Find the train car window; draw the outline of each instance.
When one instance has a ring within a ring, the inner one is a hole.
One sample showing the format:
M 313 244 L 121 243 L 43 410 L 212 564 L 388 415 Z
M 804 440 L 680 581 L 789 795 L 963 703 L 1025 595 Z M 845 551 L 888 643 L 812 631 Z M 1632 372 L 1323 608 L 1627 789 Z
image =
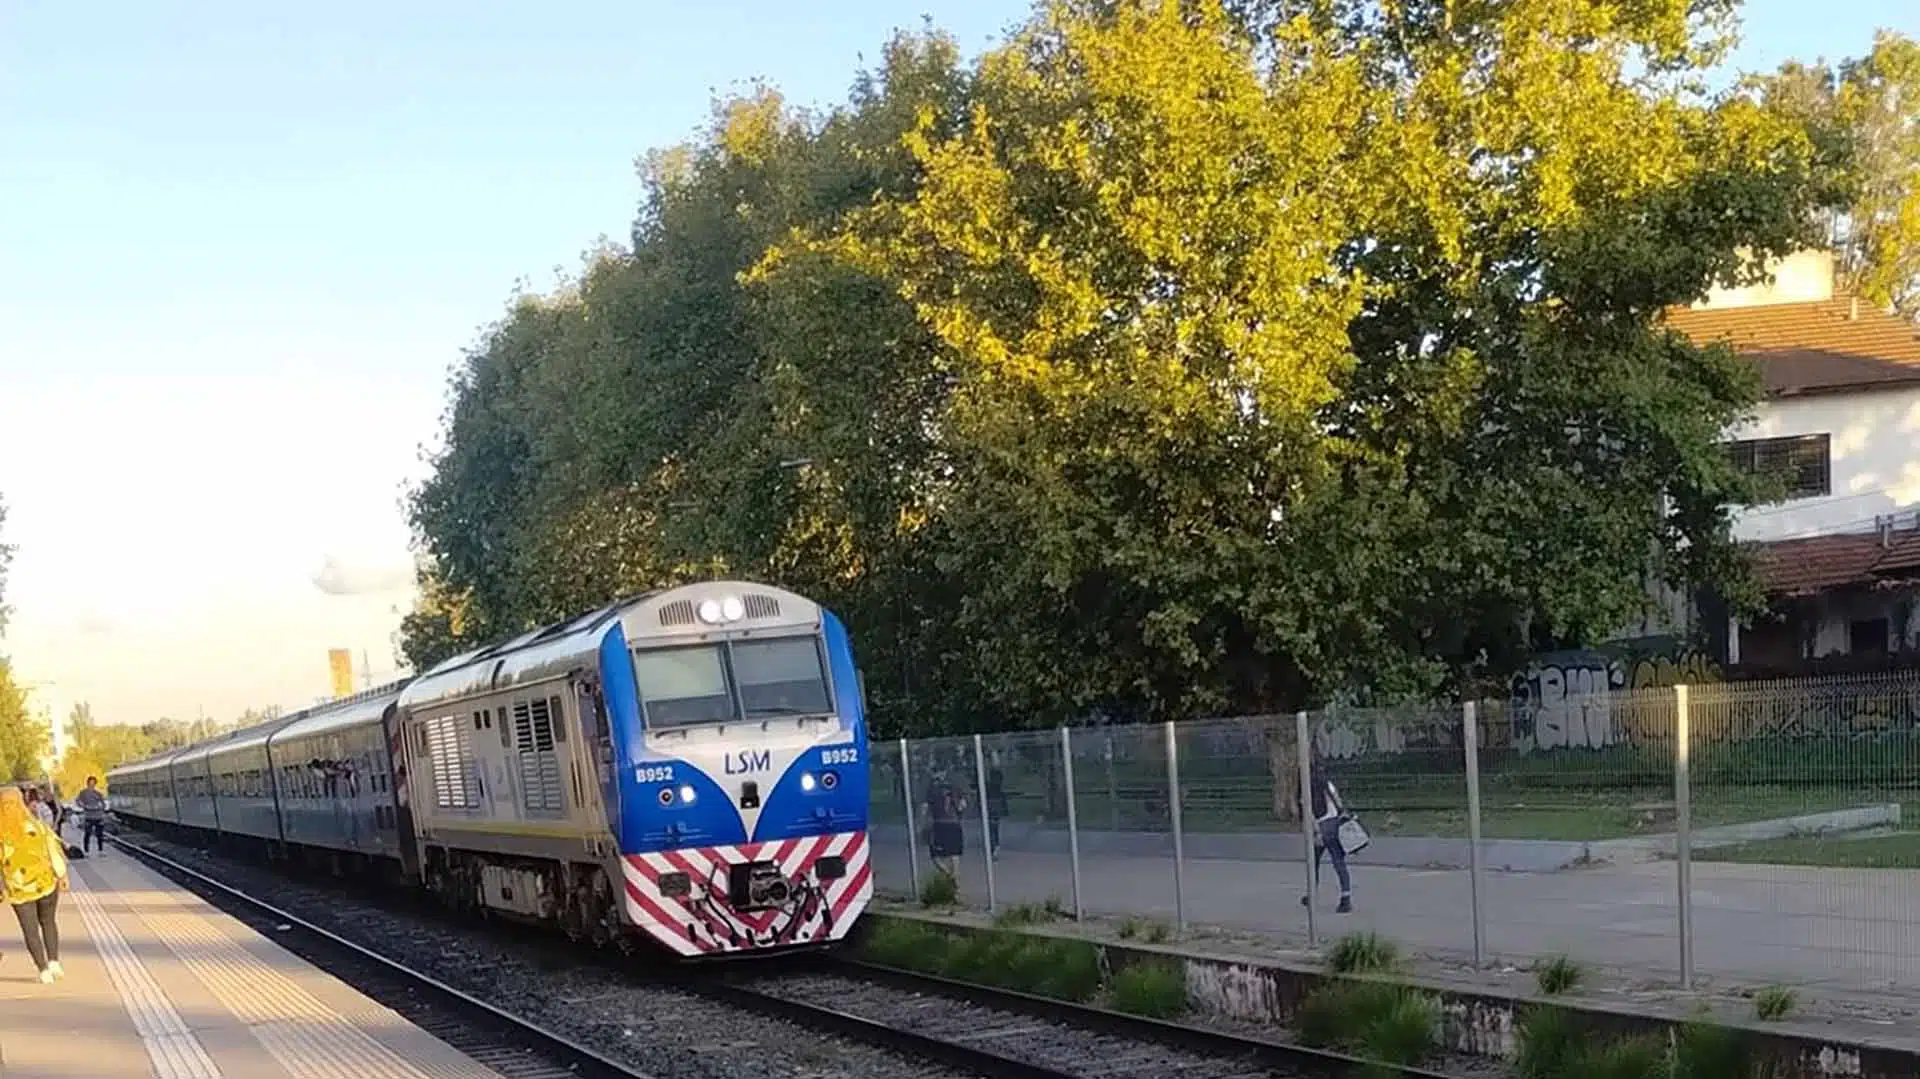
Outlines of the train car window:
M 732 665 L 744 711 L 749 718 L 783 715 L 819 714 L 832 711 L 818 642 L 810 636 L 792 638 L 733 642 L 732 647 Z
M 562 699 L 558 696 L 549 697 L 549 707 L 552 718 L 553 741 L 563 744 L 567 741 L 566 734 L 566 724 L 564 715 Z
M 670 729 L 708 723 L 724 722 L 734 717 L 734 704 L 728 686 L 720 649 L 712 644 L 688 647 L 638 650 L 634 654 L 635 673 L 645 713 L 644 724 L 651 729 Z

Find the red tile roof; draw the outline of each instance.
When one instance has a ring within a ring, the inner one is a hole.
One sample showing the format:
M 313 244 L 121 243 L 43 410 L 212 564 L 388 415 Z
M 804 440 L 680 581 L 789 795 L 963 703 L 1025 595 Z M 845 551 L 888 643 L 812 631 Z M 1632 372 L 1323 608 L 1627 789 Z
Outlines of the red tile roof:
M 1775 397 L 1838 392 L 1920 382 L 1920 333 L 1904 319 L 1863 301 L 1857 304 L 1842 292 L 1832 300 L 1707 309 L 1675 308 L 1666 313 L 1667 323 L 1701 345 L 1722 340 L 1759 365 L 1768 392 Z
M 1754 544 L 1757 573 L 1767 594 L 1779 596 L 1811 594 L 1846 585 L 1920 578 L 1920 532 L 1910 523 L 1892 535 L 1889 544 L 1884 544 L 1878 532 L 1829 535 Z

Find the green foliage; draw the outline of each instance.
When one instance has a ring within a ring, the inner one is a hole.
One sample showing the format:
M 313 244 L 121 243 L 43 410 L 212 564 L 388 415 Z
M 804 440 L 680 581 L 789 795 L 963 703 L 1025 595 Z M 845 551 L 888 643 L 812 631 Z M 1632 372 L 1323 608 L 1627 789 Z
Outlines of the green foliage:
M 1672 1079 L 1744 1079 L 1758 1074 L 1749 1037 L 1742 1031 L 1712 1023 L 1697 1021 L 1685 1024 L 1674 1041 Z
M 1415 1064 L 1429 1056 L 1438 1044 L 1440 1010 L 1437 998 L 1409 987 L 1385 982 L 1339 982 L 1319 989 L 1305 998 L 1294 1018 L 1294 1032 L 1303 1044 L 1313 1047 L 1331 1047 L 1365 1057 L 1400 1064 Z
M 1388 10 L 1363 0 L 1062 1 L 1041 6 L 1009 41 L 968 66 L 940 34 L 901 35 L 838 108 L 805 114 L 764 89 L 718 104 L 705 131 L 646 160 L 646 196 L 626 249 L 597 250 L 555 295 L 518 298 L 453 374 L 443 445 L 409 507 L 428 559 L 404 648 L 415 665 L 643 589 L 723 573 L 775 580 L 819 599 L 849 621 L 877 722 L 900 733 L 1086 717 L 1177 718 L 1226 710 L 1286 709 L 1341 693 L 1391 700 L 1508 669 L 1533 650 L 1611 630 L 1641 610 L 1648 578 L 1754 599 L 1722 507 L 1757 496 L 1717 446 L 1759 385 L 1725 350 L 1699 350 L 1660 327 L 1659 314 L 1751 269 L 1738 253 L 1776 254 L 1807 242 L 1842 152 L 1813 120 L 1743 92 L 1703 103 L 1687 85 L 1719 52 L 1730 2 L 1552 0 Z
M 1126 966 L 1115 975 L 1109 988 L 1108 1001 L 1114 1010 L 1151 1018 L 1168 1019 L 1182 1014 L 1187 1009 L 1187 989 L 1184 966 L 1162 962 L 1140 962 Z
M 7 577 L 15 551 L 15 547 L 0 540 L 0 639 L 4 637 L 11 610 L 5 602 Z M 0 536 L 4 536 L 4 526 L 6 521 L 7 509 L 4 500 L 0 498 Z
M 11 661 L 0 655 L 0 780 L 21 781 L 41 778 L 42 772 L 42 757 L 50 749 L 51 733 L 47 726 L 31 714 L 29 692 L 15 681 Z
M 1772 1022 L 1785 1019 L 1796 1009 L 1798 1002 L 1797 994 L 1791 988 L 1779 986 L 1769 986 L 1759 991 L 1754 998 L 1756 1017 L 1763 1021 Z
M 1090 942 L 1030 935 L 1000 930 L 981 933 L 948 933 L 924 924 L 901 920 L 878 923 L 862 935 L 859 945 L 862 956 L 881 964 L 1071 1001 L 1088 1001 L 1101 991 L 1103 976 L 1098 949 Z
M 922 884 L 920 899 L 922 906 L 930 908 L 952 906 L 958 901 L 958 883 L 953 875 L 936 870 Z
M 1051 897 L 1042 903 L 1019 903 L 1000 911 L 994 918 L 995 925 L 1004 928 L 1015 928 L 1046 923 L 1058 920 L 1066 916 L 1058 897 Z
M 1586 1025 L 1576 1013 L 1562 1007 L 1542 1005 L 1529 1008 L 1522 1016 L 1516 1038 L 1515 1069 L 1521 1079 L 1560 1079 L 1590 1041 Z
M 1544 995 L 1556 995 L 1568 992 L 1578 987 L 1583 978 L 1584 970 L 1577 962 L 1564 955 L 1557 955 L 1536 965 L 1535 976 L 1538 988 Z
M 1588 1044 L 1568 1060 L 1561 1071 L 1555 1074 L 1555 1079 L 1670 1079 L 1669 1054 L 1663 1040 L 1652 1035 Z
M 1369 931 L 1344 935 L 1333 943 L 1327 954 L 1328 969 L 1338 974 L 1386 972 L 1394 968 L 1399 960 L 1399 950 L 1394 942 Z
M 1832 235 L 1845 283 L 1870 302 L 1891 307 L 1910 319 L 1920 315 L 1920 42 L 1895 31 L 1880 31 L 1869 54 L 1839 64 L 1788 62 L 1775 75 L 1757 81 L 1767 102 L 1808 126 L 1815 136 L 1844 159 L 1847 201 L 1832 221 Z

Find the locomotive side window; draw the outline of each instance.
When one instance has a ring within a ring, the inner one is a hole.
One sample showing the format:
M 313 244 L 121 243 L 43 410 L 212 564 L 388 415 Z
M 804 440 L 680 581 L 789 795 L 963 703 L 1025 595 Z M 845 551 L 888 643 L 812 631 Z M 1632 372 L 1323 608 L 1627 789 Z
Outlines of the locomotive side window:
M 742 707 L 749 718 L 783 715 L 824 713 L 831 710 L 818 644 L 813 637 L 734 642 L 731 647 L 734 673 L 738 684 Z
M 645 712 L 645 724 L 652 729 L 670 729 L 707 723 L 726 722 L 734 717 L 734 704 L 730 693 L 720 650 L 717 646 L 701 646 L 641 650 L 634 653 L 635 674 Z

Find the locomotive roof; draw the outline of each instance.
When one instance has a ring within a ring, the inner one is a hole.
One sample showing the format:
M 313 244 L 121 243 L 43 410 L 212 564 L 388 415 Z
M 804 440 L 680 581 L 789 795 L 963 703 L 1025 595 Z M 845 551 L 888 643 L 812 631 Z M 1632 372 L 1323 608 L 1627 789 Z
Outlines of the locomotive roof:
M 619 614 L 659 592 L 655 591 L 622 599 L 595 610 L 522 633 L 518 636 L 444 660 L 410 683 L 401 694 L 401 703 L 410 710 L 480 694 L 501 686 L 534 681 L 565 673 L 597 648 L 597 637 Z

